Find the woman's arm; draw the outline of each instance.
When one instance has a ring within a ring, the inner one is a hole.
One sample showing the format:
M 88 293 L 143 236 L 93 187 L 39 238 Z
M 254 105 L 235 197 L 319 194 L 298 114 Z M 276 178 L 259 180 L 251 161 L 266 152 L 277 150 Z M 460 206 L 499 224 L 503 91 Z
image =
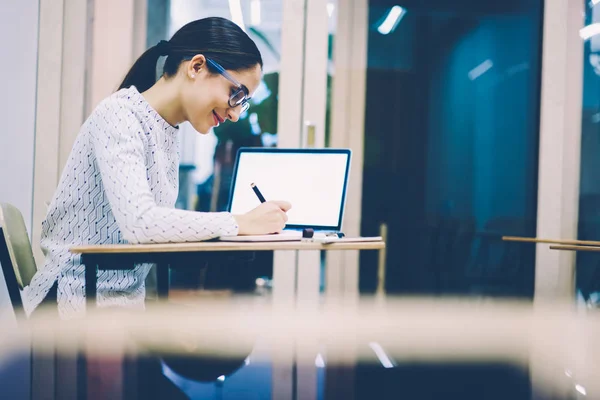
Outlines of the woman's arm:
M 143 136 L 145 132 L 136 117 L 128 108 L 113 99 L 103 104 L 104 108 L 94 121 L 90 130 L 92 142 L 105 191 L 113 213 L 124 238 L 131 243 L 154 243 L 200 241 L 226 235 L 236 235 L 239 228 L 234 217 L 229 213 L 202 213 L 157 206 L 147 180 Z

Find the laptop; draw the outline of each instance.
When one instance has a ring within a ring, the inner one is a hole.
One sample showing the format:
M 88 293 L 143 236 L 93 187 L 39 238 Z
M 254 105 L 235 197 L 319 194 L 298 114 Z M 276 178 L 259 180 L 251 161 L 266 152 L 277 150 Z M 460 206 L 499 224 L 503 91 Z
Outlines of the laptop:
M 243 214 L 258 206 L 261 202 L 251 186 L 253 183 L 260 191 L 266 200 L 284 200 L 292 203 L 292 208 L 288 212 L 288 221 L 282 233 L 267 235 L 247 235 L 231 237 L 222 237 L 221 240 L 244 241 L 252 241 L 297 240 L 301 239 L 303 230 L 310 227 L 314 232 L 314 237 L 343 236 L 341 232 L 351 159 L 351 150 L 344 149 L 240 148 L 237 154 L 231 185 L 230 198 L 227 210 L 233 214 Z

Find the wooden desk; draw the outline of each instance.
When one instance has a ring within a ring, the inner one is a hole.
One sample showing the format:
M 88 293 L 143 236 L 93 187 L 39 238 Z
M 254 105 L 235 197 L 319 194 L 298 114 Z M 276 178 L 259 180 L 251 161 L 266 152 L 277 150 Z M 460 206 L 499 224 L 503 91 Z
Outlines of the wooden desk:
M 578 251 L 600 252 L 600 246 L 580 245 L 552 245 L 551 244 L 550 249 L 555 250 Z
M 600 241 L 583 240 L 567 239 L 550 239 L 530 237 L 507 236 L 503 236 L 502 239 L 504 241 L 521 242 L 530 243 L 538 243 L 558 245 L 569 246 L 600 246 Z
M 116 245 L 97 245 L 75 246 L 69 249 L 73 253 L 82 255 L 81 260 L 85 270 L 85 281 L 86 301 L 96 303 L 97 275 L 98 270 L 124 270 L 133 269 L 136 264 L 147 263 L 157 264 L 157 293 L 160 298 L 167 298 L 169 288 L 169 270 L 171 266 L 187 265 L 192 266 L 196 265 L 195 261 L 199 260 L 204 252 L 233 251 L 245 251 L 250 252 L 259 251 L 294 250 L 383 250 L 386 244 L 382 241 L 372 242 L 345 242 L 322 244 L 324 243 L 295 241 L 285 242 L 236 242 L 204 241 L 206 242 L 134 245 L 130 244 Z

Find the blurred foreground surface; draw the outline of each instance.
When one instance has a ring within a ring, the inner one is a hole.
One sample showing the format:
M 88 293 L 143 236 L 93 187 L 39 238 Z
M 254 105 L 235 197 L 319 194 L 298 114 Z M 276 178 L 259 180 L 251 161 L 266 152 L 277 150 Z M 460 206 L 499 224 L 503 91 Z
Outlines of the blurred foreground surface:
M 217 398 L 223 399 L 334 398 L 378 399 L 397 398 L 424 399 L 557 399 L 600 398 L 599 349 L 600 318 L 594 309 L 579 310 L 569 304 L 551 303 L 534 306 L 529 303 L 451 299 L 423 299 L 365 298 L 350 300 L 326 299 L 318 303 L 278 304 L 256 296 L 229 297 L 148 304 L 146 312 L 112 309 L 90 310 L 86 319 L 57 321 L 55 310 L 41 310 L 33 319 L 0 328 L 0 373 L 9 374 L 13 364 L 23 361 L 32 345 L 37 358 L 73 360 L 78 375 L 60 385 L 72 385 L 81 398 Z M 154 380 L 159 374 L 167 383 L 167 389 Z

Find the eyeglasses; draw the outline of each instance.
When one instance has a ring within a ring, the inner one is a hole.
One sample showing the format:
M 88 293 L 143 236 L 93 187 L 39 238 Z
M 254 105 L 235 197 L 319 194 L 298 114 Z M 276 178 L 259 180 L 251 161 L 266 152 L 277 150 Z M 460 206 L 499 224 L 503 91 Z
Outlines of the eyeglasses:
M 213 67 L 224 77 L 236 86 L 238 88 L 234 92 L 230 97 L 228 102 L 230 107 L 235 108 L 241 105 L 241 111 L 242 113 L 248 110 L 249 106 L 250 106 L 249 101 L 252 97 L 248 97 L 248 92 L 245 86 L 241 84 L 235 79 L 220 65 L 214 61 L 210 59 L 206 58 L 207 63 Z

